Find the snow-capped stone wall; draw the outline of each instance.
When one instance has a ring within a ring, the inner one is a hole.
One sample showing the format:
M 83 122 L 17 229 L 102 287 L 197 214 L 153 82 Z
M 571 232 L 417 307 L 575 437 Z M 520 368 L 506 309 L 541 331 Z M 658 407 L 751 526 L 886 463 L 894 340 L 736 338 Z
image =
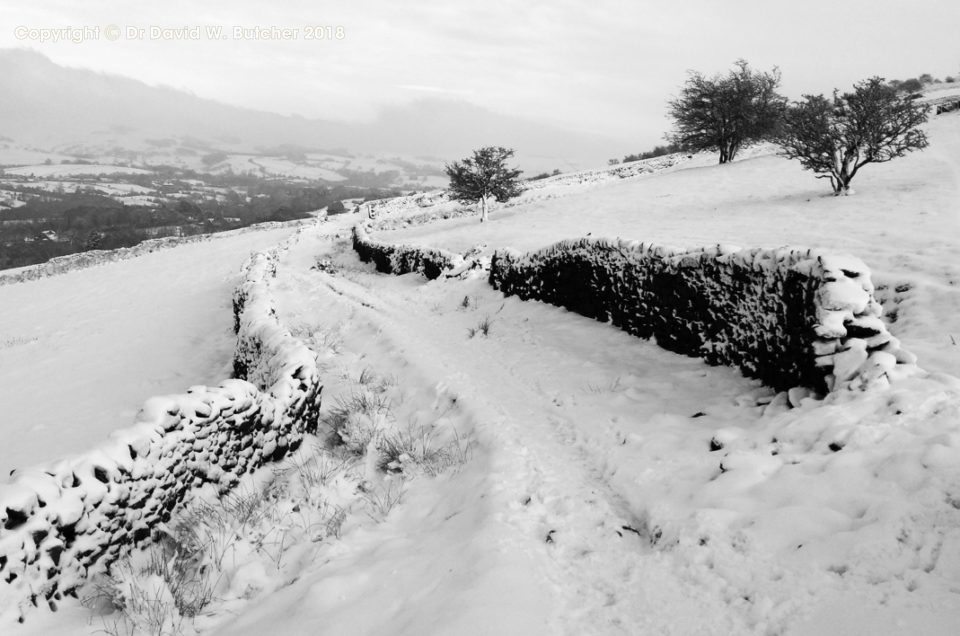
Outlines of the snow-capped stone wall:
M 10 484 L 0 485 L 0 581 L 0 607 L 20 607 L 21 617 L 28 605 L 45 599 L 54 609 L 57 600 L 75 590 L 92 566 L 109 564 L 127 552 L 132 545 L 149 537 L 154 527 L 168 519 L 190 490 L 209 483 L 223 492 L 237 484 L 240 476 L 297 448 L 305 433 L 315 431 L 320 403 L 320 376 L 314 354 L 279 324 L 269 293 L 269 280 L 275 272 L 277 254 L 254 254 L 245 266 L 245 277 L 234 298 L 238 341 L 236 363 L 239 379 L 227 380 L 217 387 L 195 386 L 183 394 L 152 398 L 145 403 L 132 426 L 114 433 L 107 443 L 86 454 L 14 473 Z
M 357 211 L 365 218 L 374 219 L 408 214 L 412 211 L 424 208 L 451 207 L 458 207 L 458 203 L 450 199 L 447 191 L 430 191 L 428 192 L 419 192 L 404 196 L 392 197 L 364 202 L 358 205 Z
M 462 206 L 456 207 L 442 207 L 438 209 L 411 215 L 379 218 L 378 220 L 366 222 L 367 231 L 377 231 L 398 229 L 419 226 L 442 220 L 449 220 L 468 217 L 479 217 L 481 213 L 479 206 L 475 205 Z
M 108 250 L 92 250 L 52 258 L 43 263 L 0 272 L 0 285 L 19 283 L 57 275 L 106 263 L 126 260 L 162 250 L 190 243 L 203 242 L 249 232 L 282 227 L 301 225 L 308 221 L 298 219 L 293 221 L 277 222 L 267 222 L 223 232 L 176 237 L 165 237 L 146 240 L 131 247 Z
M 902 349 L 880 318 L 881 308 L 875 299 L 869 270 L 859 259 L 803 249 L 748 250 L 719 246 L 690 251 L 616 239 L 583 239 L 562 242 L 528 255 L 511 250 L 497 250 L 492 259 L 489 283 L 506 294 L 544 301 L 617 326 L 634 335 L 655 339 L 660 346 L 675 352 L 701 357 L 710 363 L 737 366 L 745 374 L 780 390 L 800 386 L 823 392 L 845 387 L 858 388 L 915 371 L 916 357 Z
M 560 186 L 575 186 L 588 184 L 593 185 L 623 179 L 627 179 L 660 172 L 685 162 L 693 156 L 686 153 L 673 153 L 653 158 L 633 161 L 602 168 L 555 175 L 541 179 L 529 180 L 524 183 L 524 190 L 529 191 Z
M 361 223 L 353 228 L 353 248 L 363 262 L 373 262 L 377 270 L 384 273 L 403 274 L 414 272 L 419 273 L 431 280 L 438 278 L 445 270 L 451 270 L 463 263 L 463 256 L 446 250 L 401 244 L 395 245 L 372 239 Z

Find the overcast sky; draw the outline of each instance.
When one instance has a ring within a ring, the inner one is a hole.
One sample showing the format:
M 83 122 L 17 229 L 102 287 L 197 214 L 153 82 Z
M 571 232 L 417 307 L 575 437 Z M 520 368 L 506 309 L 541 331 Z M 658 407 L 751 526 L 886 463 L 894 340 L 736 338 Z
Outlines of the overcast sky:
M 778 65 L 783 73 L 782 92 L 792 98 L 811 92 L 826 92 L 872 75 L 903 79 L 927 72 L 937 77 L 960 74 L 960 3 L 955 0 L 666 0 L 467 0 L 352 0 L 312 0 L 136 3 L 128 1 L 5 0 L 0 8 L 0 47 L 32 47 L 60 64 L 119 74 L 237 105 L 282 113 L 329 119 L 372 119 L 378 106 L 429 97 L 458 98 L 495 111 L 630 140 L 641 150 L 658 143 L 669 124 L 664 115 L 665 101 L 678 90 L 690 68 L 710 74 L 727 70 L 738 57 L 763 70 Z M 23 29 L 53 29 L 67 27 L 101 27 L 99 40 L 40 42 Z M 297 29 L 295 39 L 275 41 L 234 38 L 234 27 Z M 199 41 L 151 39 L 150 27 L 173 29 L 200 26 Z M 342 27 L 342 39 L 308 39 L 311 27 Z M 120 40 L 109 41 L 104 31 L 108 25 L 120 26 Z M 209 39 L 206 27 L 222 27 L 226 39 Z M 144 39 L 127 39 L 128 28 L 144 29 Z

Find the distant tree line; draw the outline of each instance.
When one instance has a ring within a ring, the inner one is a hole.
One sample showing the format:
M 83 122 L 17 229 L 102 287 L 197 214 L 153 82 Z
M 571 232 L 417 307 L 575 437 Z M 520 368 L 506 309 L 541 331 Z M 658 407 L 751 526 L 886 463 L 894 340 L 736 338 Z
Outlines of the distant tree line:
M 894 79 L 889 81 L 889 85 L 897 91 L 909 93 L 915 93 L 923 90 L 924 86 L 943 83 L 953 83 L 958 79 L 952 76 L 948 76 L 941 80 L 932 76 L 931 74 L 926 73 L 914 78 L 909 78 L 905 80 Z
M 668 144 L 655 146 L 652 150 L 634 154 L 627 154 L 621 160 L 611 159 L 607 162 L 612 165 L 650 159 L 680 152 L 685 152 L 687 149 L 679 143 L 669 143 Z
M 554 176 L 560 175 L 561 171 L 559 169 L 555 169 L 551 172 L 543 172 L 536 175 L 528 178 L 528 181 L 533 181 L 545 179 Z

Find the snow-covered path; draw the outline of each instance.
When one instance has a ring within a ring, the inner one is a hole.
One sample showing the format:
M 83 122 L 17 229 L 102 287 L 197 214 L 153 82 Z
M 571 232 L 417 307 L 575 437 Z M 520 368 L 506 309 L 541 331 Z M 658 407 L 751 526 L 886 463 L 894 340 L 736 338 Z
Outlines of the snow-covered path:
M 936 462 L 946 473 L 893 485 L 915 469 L 913 456 L 895 455 L 906 438 L 921 452 L 956 429 L 954 384 L 919 387 L 923 405 L 908 419 L 927 424 L 922 430 L 886 422 L 886 402 L 907 404 L 909 393 L 881 396 L 858 406 L 811 403 L 790 412 L 766 390 L 732 370 L 677 356 L 603 325 L 553 307 L 504 298 L 479 279 L 426 282 L 415 276 L 379 276 L 360 264 L 344 242 L 323 234 L 304 238 L 285 259 L 275 286 L 283 319 L 332 334 L 377 373 L 392 374 L 454 404 L 479 444 L 473 459 L 456 476 L 414 481 L 405 500 L 383 524 L 348 535 L 305 577 L 216 633 L 256 635 L 268 627 L 282 634 L 306 634 L 319 627 L 332 634 L 645 634 L 824 633 L 819 619 L 838 625 L 852 615 L 872 633 L 903 633 L 893 616 L 928 633 L 950 633 L 960 616 L 954 549 L 960 548 L 960 534 L 950 530 L 958 509 L 940 499 L 954 469 Z M 310 270 L 319 255 L 337 273 Z M 842 454 L 826 447 L 842 437 L 849 447 Z M 469 334 L 489 318 L 489 334 Z M 855 430 L 876 419 L 869 432 Z
M 652 421 L 699 446 L 706 461 L 715 419 L 709 413 L 754 420 L 759 409 L 731 405 L 730 397 L 764 392 L 729 369 L 711 369 L 698 360 L 679 357 L 592 321 L 566 313 L 558 320 L 555 308 L 502 299 L 480 279 L 458 283 L 460 303 L 449 305 L 450 292 L 411 276 L 398 279 L 362 272 L 356 262 L 345 276 L 307 271 L 314 257 L 331 247 L 329 239 L 303 240 L 287 261 L 274 288 L 280 291 L 283 320 L 301 322 L 313 315 L 321 324 L 350 315 L 347 347 L 362 347 L 377 373 L 385 364 L 400 373 L 440 384 L 472 418 L 482 450 L 469 468 L 446 487 L 455 491 L 428 507 L 433 524 L 414 517 L 404 530 L 434 554 L 418 566 L 436 577 L 462 565 L 460 552 L 478 553 L 470 586 L 457 585 L 445 593 L 446 602 L 473 608 L 447 617 L 457 625 L 438 625 L 432 613 L 403 604 L 411 588 L 401 583 L 389 586 L 395 606 L 410 622 L 410 630 L 395 630 L 398 618 L 385 611 L 376 616 L 382 625 L 363 633 L 414 633 L 433 621 L 428 633 L 635 633 L 639 626 L 654 632 L 729 633 L 745 626 L 718 605 L 712 609 L 726 619 L 703 622 L 705 602 L 674 577 L 663 579 L 661 570 L 671 566 L 651 556 L 660 536 L 643 515 L 643 502 L 632 500 L 611 483 L 617 447 L 636 441 L 640 429 Z M 373 569 L 391 569 L 399 558 L 409 558 L 409 535 L 392 555 L 381 545 L 374 563 L 363 565 L 364 579 L 347 608 L 360 600 L 392 608 Z M 490 316 L 490 335 L 468 337 L 468 329 Z M 676 609 L 668 615 L 653 610 L 666 602 Z M 320 571 L 317 580 L 330 587 L 329 574 Z M 629 369 L 628 375 L 612 375 L 611 369 Z M 678 461 L 664 453 L 658 462 Z M 470 522 L 451 520 L 464 514 Z

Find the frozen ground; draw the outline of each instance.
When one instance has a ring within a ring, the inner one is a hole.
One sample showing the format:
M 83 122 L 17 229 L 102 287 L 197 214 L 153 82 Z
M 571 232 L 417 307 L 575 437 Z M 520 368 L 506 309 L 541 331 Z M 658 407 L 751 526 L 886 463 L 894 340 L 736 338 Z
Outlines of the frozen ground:
M 306 234 L 283 258 L 273 288 L 282 320 L 313 345 L 326 369 L 325 418 L 362 386 L 377 385 L 390 406 L 384 430 L 426 430 L 440 441 L 469 440 L 465 461 L 435 476 L 383 473 L 372 444 L 324 486 L 322 504 L 344 512 L 336 531 L 311 538 L 293 526 L 306 512 L 299 503 L 272 523 L 284 533 L 264 559 L 246 533 L 217 581 L 215 601 L 186 629 L 206 634 L 571 634 L 955 634 L 960 620 L 960 385 L 956 349 L 949 336 L 959 334 L 956 296 L 960 118 L 948 116 L 933 121 L 929 151 L 887 165 L 869 167 L 858 178 L 855 197 L 824 197 L 824 184 L 786 161 L 760 156 L 724 168 L 699 164 L 629 180 L 543 189 L 481 226 L 475 218 L 380 233 L 378 237 L 465 249 L 479 242 L 528 249 L 588 233 L 688 245 L 722 242 L 751 246 L 803 244 L 852 252 L 874 268 L 897 333 L 931 373 L 867 394 L 844 393 L 795 407 L 734 371 L 671 354 L 612 328 L 551 306 L 504 297 L 487 286 L 482 276 L 437 281 L 380 275 L 358 262 L 347 244 L 349 216 L 342 216 Z M 40 612 L 24 626 L 0 625 L 12 633 L 52 635 L 96 633 L 111 619 L 67 603 L 58 614 Z M 200 263 L 179 257 L 164 272 L 187 294 Z M 12 395 L 28 389 L 45 371 L 24 357 L 20 362 L 36 372 L 8 376 L 3 385 Z M 189 340 L 199 322 L 169 313 L 174 338 Z M 80 399 L 85 389 L 76 372 L 58 382 L 64 399 Z M 43 308 L 48 291 L 28 283 L 19 304 Z M 72 288 L 90 295 L 103 285 L 87 271 L 76 273 Z M 392 507 L 375 506 L 370 493 L 399 492 Z M 96 346 L 121 349 L 137 337 L 124 335 Z M 119 278 L 133 278 L 130 261 L 113 265 Z M 183 384 L 205 381 L 196 369 Z M 148 355 L 164 355 L 158 342 Z

